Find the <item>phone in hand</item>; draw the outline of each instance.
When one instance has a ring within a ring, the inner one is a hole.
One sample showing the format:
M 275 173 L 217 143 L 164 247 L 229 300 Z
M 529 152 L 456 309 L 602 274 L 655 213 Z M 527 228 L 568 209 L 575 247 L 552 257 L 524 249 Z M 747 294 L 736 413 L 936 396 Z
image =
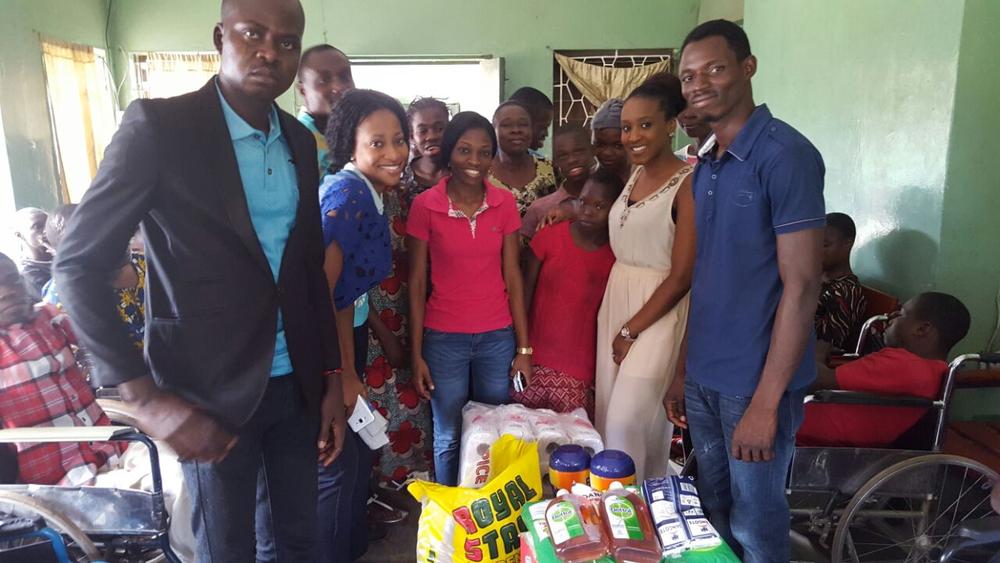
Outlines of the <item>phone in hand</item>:
M 514 390 L 519 393 L 524 391 L 527 385 L 525 376 L 522 371 L 516 371 L 513 377 L 513 382 Z

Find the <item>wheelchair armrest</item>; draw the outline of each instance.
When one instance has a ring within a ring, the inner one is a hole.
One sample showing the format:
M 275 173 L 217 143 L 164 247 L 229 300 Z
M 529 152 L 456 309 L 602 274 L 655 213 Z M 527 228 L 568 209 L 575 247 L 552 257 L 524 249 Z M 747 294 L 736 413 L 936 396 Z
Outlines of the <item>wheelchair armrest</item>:
M 934 406 L 934 401 L 920 397 L 889 395 L 862 392 L 839 390 L 820 390 L 807 397 L 806 402 L 825 404 L 838 404 L 895 407 L 918 407 L 929 408 Z
M 1000 364 L 1000 352 L 993 352 L 987 353 L 980 354 L 979 361 L 983 363 L 994 364 Z
M 81 442 L 129 440 L 138 433 L 134 428 L 121 426 L 80 426 L 78 427 L 37 427 L 6 429 L 0 430 L 0 443 L 39 442 Z

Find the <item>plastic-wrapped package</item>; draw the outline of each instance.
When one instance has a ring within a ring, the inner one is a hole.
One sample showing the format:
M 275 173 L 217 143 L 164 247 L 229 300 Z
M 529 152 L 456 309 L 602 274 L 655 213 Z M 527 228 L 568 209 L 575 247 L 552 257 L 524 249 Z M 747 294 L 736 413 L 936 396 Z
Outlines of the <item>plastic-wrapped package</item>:
M 534 437 L 538 444 L 540 462 L 542 471 L 547 472 L 551 455 L 559 446 L 569 444 L 570 440 L 562 419 L 557 413 L 544 409 L 533 410 L 533 415 L 530 419 L 534 428 Z
M 499 438 L 499 427 L 496 421 L 496 415 L 493 407 L 479 403 L 469 402 L 463 409 L 463 429 L 460 443 L 459 464 L 459 485 L 465 487 L 477 487 L 483 485 L 488 475 L 478 475 L 484 472 L 476 467 L 484 468 L 488 474 L 490 446 Z
M 604 449 L 604 445 L 603 440 L 600 435 L 589 421 L 583 408 L 572 412 L 561 415 L 563 429 L 567 432 L 569 443 L 577 445 L 583 446 L 591 456 Z
M 569 413 L 559 414 L 547 409 L 530 409 L 519 404 L 494 406 L 470 401 L 463 409 L 463 426 L 459 458 L 459 484 L 464 487 L 476 487 L 482 485 L 487 477 L 483 473 L 489 466 L 489 446 L 503 434 L 509 434 L 523 440 L 537 442 L 541 474 L 547 474 L 551 453 L 561 445 L 574 444 L 582 446 L 591 454 L 603 450 L 603 442 L 589 421 L 583 408 Z

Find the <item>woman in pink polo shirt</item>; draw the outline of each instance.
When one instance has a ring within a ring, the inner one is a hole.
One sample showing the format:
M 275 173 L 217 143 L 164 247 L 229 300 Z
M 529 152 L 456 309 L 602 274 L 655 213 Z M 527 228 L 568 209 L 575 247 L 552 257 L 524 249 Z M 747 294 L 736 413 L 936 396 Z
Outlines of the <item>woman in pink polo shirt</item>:
M 475 112 L 461 112 L 447 125 L 438 158 L 451 174 L 413 200 L 407 225 L 410 266 L 410 296 L 413 380 L 419 393 L 432 402 L 435 470 L 437 483 L 457 485 L 459 439 L 461 434 L 461 409 L 469 399 L 494 405 L 509 401 L 509 378 L 516 370 L 530 376 L 532 366 L 519 257 L 520 217 L 513 194 L 490 184 L 486 179 L 497 150 L 497 140 L 491 122 Z M 430 296 L 427 291 L 428 265 L 432 263 Z

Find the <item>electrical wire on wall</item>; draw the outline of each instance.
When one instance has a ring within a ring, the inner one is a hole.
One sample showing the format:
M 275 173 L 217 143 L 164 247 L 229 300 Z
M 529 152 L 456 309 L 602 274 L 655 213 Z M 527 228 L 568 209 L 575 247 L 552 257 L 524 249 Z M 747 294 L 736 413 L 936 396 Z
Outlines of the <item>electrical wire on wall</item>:
M 1000 286 L 998 286 L 998 291 L 995 300 L 996 310 L 995 325 L 994 330 L 986 346 L 986 351 L 996 351 L 1000 350 Z
M 113 10 L 114 0 L 108 0 L 105 27 L 105 44 L 107 56 L 102 59 L 109 83 L 114 89 L 115 119 L 117 124 L 120 117 L 119 115 L 121 110 L 120 105 L 121 90 L 128 78 L 128 73 L 123 71 L 121 81 L 116 84 L 113 70 L 111 66 L 111 54 L 114 50 L 110 38 L 110 26 Z M 117 50 L 121 56 L 123 61 L 127 61 L 127 54 L 123 48 L 118 45 Z

